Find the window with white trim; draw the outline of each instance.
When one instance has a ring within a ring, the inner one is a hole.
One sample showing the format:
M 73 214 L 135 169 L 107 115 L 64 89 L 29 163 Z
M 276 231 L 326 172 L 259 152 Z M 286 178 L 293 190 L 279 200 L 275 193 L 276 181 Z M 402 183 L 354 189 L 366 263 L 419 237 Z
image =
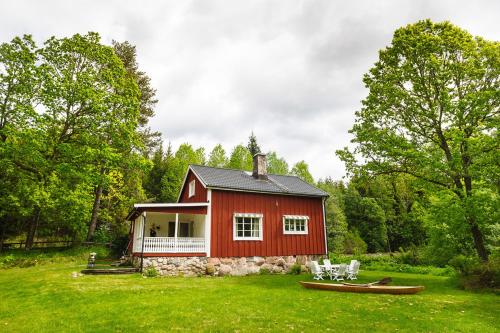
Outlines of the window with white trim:
M 195 195 L 195 180 L 192 180 L 189 184 L 189 197 L 191 197 Z
M 263 230 L 262 225 L 263 215 L 261 214 L 235 213 L 233 221 L 233 240 L 263 240 Z
M 284 234 L 308 234 L 308 225 L 309 217 L 307 216 L 285 215 L 283 217 L 283 230 Z

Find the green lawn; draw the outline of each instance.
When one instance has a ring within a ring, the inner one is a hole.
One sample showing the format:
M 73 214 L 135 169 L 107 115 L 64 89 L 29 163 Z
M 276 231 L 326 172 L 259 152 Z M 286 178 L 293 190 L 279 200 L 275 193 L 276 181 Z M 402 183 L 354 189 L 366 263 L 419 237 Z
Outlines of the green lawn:
M 368 271 L 361 272 L 361 281 L 372 281 L 384 276 L 392 276 L 395 284 L 411 285 L 422 284 L 428 288 L 420 294 L 404 296 L 342 293 L 303 289 L 296 281 L 312 279 L 309 275 L 296 276 L 288 275 L 211 278 L 142 278 L 139 274 L 119 276 L 86 276 L 72 278 L 70 273 L 85 267 L 70 263 L 55 263 L 35 267 L 6 269 L 0 270 L 0 332 L 128 332 L 135 331 L 152 332 L 175 331 L 248 332 L 317 332 L 322 331 L 341 332 L 500 332 L 500 309 L 498 296 L 490 293 L 473 293 L 456 289 L 450 278 L 425 275 Z

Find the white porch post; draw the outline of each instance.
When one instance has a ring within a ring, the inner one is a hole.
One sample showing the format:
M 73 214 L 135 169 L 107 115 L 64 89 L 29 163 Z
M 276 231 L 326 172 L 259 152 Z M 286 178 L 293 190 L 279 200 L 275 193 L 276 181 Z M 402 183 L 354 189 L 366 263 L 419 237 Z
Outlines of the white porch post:
M 207 200 L 209 204 L 207 208 L 207 213 L 205 216 L 205 231 L 204 235 L 205 241 L 204 239 L 205 245 L 205 250 L 207 257 L 211 257 L 211 193 L 211 189 L 207 189 Z
M 175 229 L 174 240 L 175 252 L 178 252 L 178 242 L 177 244 L 178 233 L 179 215 L 180 214 L 176 213 L 175 218 Z

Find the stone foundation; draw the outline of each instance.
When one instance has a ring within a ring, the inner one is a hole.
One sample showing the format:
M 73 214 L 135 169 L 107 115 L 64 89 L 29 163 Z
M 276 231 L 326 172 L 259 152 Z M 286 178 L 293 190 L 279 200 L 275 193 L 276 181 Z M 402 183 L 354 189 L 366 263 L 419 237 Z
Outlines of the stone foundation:
M 293 265 L 297 264 L 301 265 L 302 271 L 308 271 L 310 260 L 318 260 L 323 256 L 317 255 L 299 255 L 297 256 L 280 256 L 258 257 L 259 256 L 245 257 L 211 258 L 203 257 L 144 257 L 144 269 L 153 267 L 163 276 L 200 276 L 204 275 L 221 276 L 231 275 L 232 276 L 243 276 L 243 275 L 264 273 L 281 274 L 288 273 Z M 133 257 L 133 263 L 136 267 L 140 266 L 140 257 Z

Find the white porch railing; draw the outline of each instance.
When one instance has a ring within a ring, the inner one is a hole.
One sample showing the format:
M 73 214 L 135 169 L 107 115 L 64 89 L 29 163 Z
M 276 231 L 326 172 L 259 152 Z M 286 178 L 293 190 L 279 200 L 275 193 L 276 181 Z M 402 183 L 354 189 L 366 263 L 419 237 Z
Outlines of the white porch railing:
M 185 237 L 145 237 L 144 249 L 144 253 L 205 253 L 205 238 Z

